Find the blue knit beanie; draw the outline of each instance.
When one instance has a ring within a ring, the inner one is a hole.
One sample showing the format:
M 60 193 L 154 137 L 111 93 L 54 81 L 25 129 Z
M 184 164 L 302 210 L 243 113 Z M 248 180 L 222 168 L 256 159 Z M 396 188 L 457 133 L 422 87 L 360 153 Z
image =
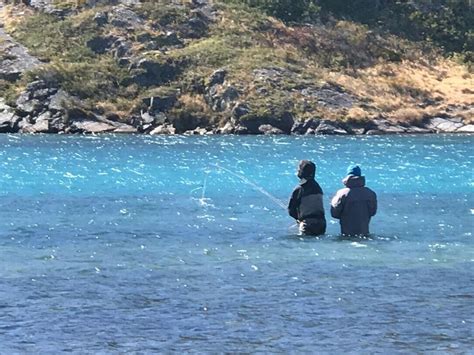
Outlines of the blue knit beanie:
M 360 169 L 359 165 L 350 165 L 347 170 L 347 175 L 357 176 L 361 176 L 361 167 Z

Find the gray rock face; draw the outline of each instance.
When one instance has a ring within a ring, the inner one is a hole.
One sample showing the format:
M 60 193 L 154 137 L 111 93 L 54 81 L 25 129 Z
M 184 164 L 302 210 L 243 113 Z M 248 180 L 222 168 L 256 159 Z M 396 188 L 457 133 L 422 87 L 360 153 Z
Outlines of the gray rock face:
M 123 124 L 121 125 L 120 125 L 113 130 L 114 133 L 124 133 L 129 134 L 138 133 L 138 129 L 130 125 Z
M 304 97 L 312 99 L 317 101 L 319 105 L 331 108 L 351 108 L 356 100 L 356 98 L 349 94 L 345 92 L 339 87 L 326 84 L 321 88 L 306 88 L 300 91 Z
M 184 132 L 185 135 L 205 135 L 212 134 L 212 131 L 208 131 L 206 128 L 196 127 L 195 129 Z
M 264 124 L 264 125 L 259 126 L 258 130 L 265 135 L 281 135 L 286 133 L 281 130 L 281 129 L 274 127 L 273 126 L 268 124 Z
M 61 9 L 55 6 L 54 1 L 55 0 L 29 0 L 29 6 L 46 13 L 55 15 L 59 16 L 63 16 L 66 12 L 64 9 Z
M 158 86 L 170 81 L 179 73 L 179 69 L 169 60 L 164 63 L 145 58 L 142 58 L 135 62 L 131 67 L 132 79 L 122 84 L 128 85 L 134 83 L 140 86 L 146 87 L 153 86 Z
M 171 125 L 170 124 L 166 124 L 157 127 L 149 133 L 151 134 L 149 135 L 160 135 L 164 134 L 168 135 L 172 135 L 176 133 L 176 129 Z
M 107 123 L 100 122 L 87 120 L 82 121 L 74 122 L 73 122 L 70 127 L 71 132 L 76 133 L 102 133 L 114 131 L 116 127 Z
M 130 60 L 128 57 L 131 55 L 132 51 L 133 43 L 128 40 L 121 38 L 119 38 L 111 45 L 110 52 L 114 57 L 114 58 L 118 60 L 119 65 L 126 66 L 130 65 Z
M 238 120 L 243 116 L 249 114 L 251 110 L 249 106 L 245 103 L 237 102 L 232 110 L 232 118 L 236 120 Z
M 18 125 L 21 120 L 22 119 L 18 116 L 14 115 L 13 111 L 7 110 L 4 111 L 0 110 L 0 133 L 13 133 L 17 131 L 18 129 Z
M 104 12 L 99 12 L 95 14 L 94 19 L 95 23 L 99 26 L 101 27 L 106 25 L 108 22 L 108 14 Z
M 376 134 L 377 131 L 382 133 L 383 134 L 397 134 L 404 133 L 406 132 L 406 128 L 402 126 L 391 123 L 389 121 L 382 119 L 373 120 L 375 125 L 377 127 L 373 129 L 368 131 L 367 134 Z
M 465 125 L 459 121 L 461 120 L 450 119 L 439 117 L 435 117 L 430 120 L 426 127 L 433 130 L 437 132 L 446 132 L 450 133 L 455 132 L 462 128 Z
M 29 54 L 26 48 L 13 40 L 4 30 L 0 25 L 0 79 L 13 82 L 19 79 L 23 73 L 36 67 L 42 63 L 39 60 Z
M 142 101 L 146 105 L 148 112 L 153 115 L 162 112 L 166 111 L 173 107 L 177 101 L 177 93 L 175 92 L 173 93 L 163 94 L 163 95 L 144 98 Z
M 139 0 L 119 0 L 119 4 L 120 3 L 127 6 L 133 6 L 140 5 L 141 3 L 141 1 Z
M 208 86 L 211 87 L 217 84 L 217 85 L 221 85 L 224 83 L 226 75 L 228 73 L 226 69 L 225 69 L 222 68 L 217 70 L 212 73 L 208 80 Z
M 344 135 L 348 134 L 348 132 L 336 122 L 331 121 L 327 120 L 322 120 L 313 133 L 317 134 L 336 135 Z
M 87 47 L 91 49 L 94 52 L 98 54 L 103 54 L 110 50 L 110 49 L 117 39 L 116 37 L 112 36 L 96 36 L 90 40 L 86 43 Z
M 227 110 L 234 106 L 240 95 L 239 91 L 235 87 L 231 86 L 224 87 L 223 85 L 215 84 L 208 89 L 205 97 L 206 101 L 213 111 L 222 111 Z
M 422 134 L 433 133 L 434 131 L 430 129 L 421 127 L 411 126 L 406 128 L 406 133 L 415 134 Z
M 109 15 L 109 22 L 113 25 L 117 27 L 128 28 L 133 28 L 135 29 L 143 24 L 143 19 L 139 17 L 136 13 L 127 7 L 120 6 L 113 9 L 113 10 Z
M 181 37 L 186 38 L 191 38 L 195 39 L 203 37 L 207 32 L 209 27 L 208 22 L 204 19 L 198 16 L 197 16 L 188 20 L 187 24 L 180 28 L 180 33 Z
M 442 132 L 454 132 L 463 127 L 463 125 L 462 123 L 452 122 L 446 122 L 437 126 L 436 129 Z
M 294 124 L 294 120 L 293 115 L 289 112 L 282 112 L 278 113 L 270 113 L 266 115 L 261 116 L 251 113 L 242 117 L 239 121 L 239 124 L 245 128 L 247 132 L 245 133 L 256 134 L 260 134 L 262 133 L 259 128 L 263 125 L 270 125 L 282 131 L 286 134 L 289 134 Z
M 216 133 L 221 134 L 233 134 L 235 131 L 235 126 L 231 123 L 233 122 L 227 122 L 224 126 L 217 129 Z
M 138 38 L 138 41 L 145 43 L 148 50 L 166 50 L 172 47 L 183 47 L 184 45 L 183 41 L 179 38 L 177 33 L 172 31 L 167 31 L 166 33 L 156 36 L 152 36 L 148 34 L 144 34 L 141 38 Z
M 457 132 L 462 133 L 474 133 L 474 124 L 468 124 L 458 129 Z
M 24 133 L 48 133 L 50 132 L 49 121 L 47 120 L 41 120 L 31 125 L 26 125 L 22 127 L 21 132 Z
M 74 99 L 68 93 L 61 89 L 59 89 L 56 93 L 52 95 L 49 99 L 48 109 L 53 113 L 59 112 L 64 110 L 67 106 L 67 104 L 71 102 Z
M 290 71 L 286 69 L 278 67 L 270 67 L 264 68 L 254 70 L 253 73 L 256 81 L 268 82 L 276 84 L 284 78 L 288 78 L 293 76 L 295 74 Z
M 303 122 L 296 122 L 292 127 L 290 132 L 293 134 L 298 135 L 304 135 L 309 133 L 310 134 L 314 134 L 320 123 L 320 119 L 310 119 Z

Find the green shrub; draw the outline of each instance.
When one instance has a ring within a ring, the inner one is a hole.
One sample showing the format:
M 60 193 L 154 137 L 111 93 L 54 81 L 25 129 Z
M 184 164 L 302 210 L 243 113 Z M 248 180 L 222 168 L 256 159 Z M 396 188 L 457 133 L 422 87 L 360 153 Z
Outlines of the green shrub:
M 128 73 L 125 69 L 119 67 L 113 59 L 109 57 L 104 57 L 96 62 L 73 63 L 65 62 L 57 62 L 49 64 L 28 72 L 25 78 L 26 81 L 41 79 L 49 83 L 54 86 L 58 85 L 71 94 L 83 99 L 99 100 L 110 99 L 120 93 L 120 86 L 119 84 Z
M 227 2 L 242 3 L 251 7 L 260 8 L 268 14 L 284 21 L 297 21 L 312 20 L 317 18 L 320 9 L 315 0 L 227 0 Z
M 100 32 L 91 16 L 76 23 L 73 17 L 68 17 L 62 20 L 54 16 L 43 13 L 36 13 L 35 15 L 29 16 L 19 23 L 12 34 L 18 41 L 30 49 L 31 53 L 36 56 L 45 61 L 49 61 L 59 58 L 64 61 L 77 62 L 88 61 L 96 56 L 86 45 L 87 41 L 91 39 Z

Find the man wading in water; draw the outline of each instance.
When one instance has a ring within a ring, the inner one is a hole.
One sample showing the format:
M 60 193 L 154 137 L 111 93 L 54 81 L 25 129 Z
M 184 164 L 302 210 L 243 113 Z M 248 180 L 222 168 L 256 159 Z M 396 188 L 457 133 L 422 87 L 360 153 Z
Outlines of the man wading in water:
M 323 192 L 320 186 L 315 180 L 316 165 L 312 162 L 307 160 L 303 160 L 299 163 L 297 175 L 300 180 L 300 182 L 293 192 L 289 202 L 288 209 L 289 215 L 298 221 L 300 233 L 304 235 L 321 235 L 325 233 L 326 229 L 326 223 L 323 202 Z
M 365 186 L 365 177 L 361 175 L 361 168 L 357 165 L 348 167 L 347 175 L 342 181 L 346 187 L 338 191 L 331 201 L 331 216 L 340 220 L 341 230 L 342 235 L 347 236 L 367 236 L 369 233 L 369 227 L 370 219 L 377 213 L 377 197 L 375 192 Z

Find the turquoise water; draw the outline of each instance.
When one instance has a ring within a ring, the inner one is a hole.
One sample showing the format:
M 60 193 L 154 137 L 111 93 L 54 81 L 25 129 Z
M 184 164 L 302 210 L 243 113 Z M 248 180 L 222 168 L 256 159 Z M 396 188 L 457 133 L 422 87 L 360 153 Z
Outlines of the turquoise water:
M 474 261 L 473 232 L 474 203 L 473 136 L 279 137 L 20 136 L 0 134 L 0 353 L 251 352 L 393 353 L 432 352 L 467 353 L 473 348 Z M 371 222 L 372 238 L 368 240 L 341 240 L 337 222 L 328 218 L 328 232 L 326 237 L 300 239 L 280 201 L 285 203 L 296 183 L 295 171 L 298 159 L 312 159 L 318 166 L 317 178 L 325 192 L 326 210 L 350 162 L 360 163 L 369 185 L 379 196 L 379 213 Z M 253 186 L 233 174 L 239 174 L 257 185 Z

